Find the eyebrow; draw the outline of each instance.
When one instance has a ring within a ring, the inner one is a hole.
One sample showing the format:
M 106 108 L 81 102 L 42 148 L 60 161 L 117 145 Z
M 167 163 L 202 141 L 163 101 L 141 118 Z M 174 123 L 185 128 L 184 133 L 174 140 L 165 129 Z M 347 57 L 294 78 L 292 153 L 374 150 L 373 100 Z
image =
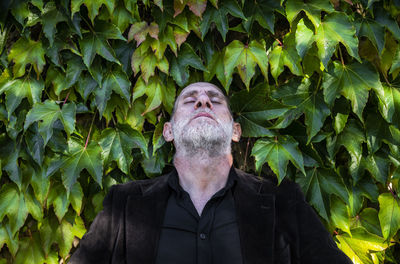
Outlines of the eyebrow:
M 216 97 L 221 99 L 225 99 L 225 96 L 218 92 L 213 91 L 209 90 L 211 91 L 207 91 L 206 93 L 210 98 L 212 97 Z M 189 97 L 194 96 L 198 94 L 198 91 L 194 90 L 195 91 L 192 91 L 185 93 L 182 95 L 182 99 L 188 98 Z

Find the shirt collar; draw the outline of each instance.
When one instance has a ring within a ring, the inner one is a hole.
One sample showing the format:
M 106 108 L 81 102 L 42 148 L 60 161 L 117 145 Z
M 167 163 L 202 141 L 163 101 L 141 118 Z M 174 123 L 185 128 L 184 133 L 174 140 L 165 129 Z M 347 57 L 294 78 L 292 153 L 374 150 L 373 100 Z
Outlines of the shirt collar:
M 232 189 L 235 185 L 238 179 L 238 177 L 234 168 L 232 164 L 230 169 L 226 185 L 221 189 L 215 193 L 213 197 L 219 196 L 223 196 L 227 190 Z M 179 196 L 181 196 L 183 192 L 185 192 L 179 183 L 179 179 L 178 174 L 176 169 L 174 167 L 174 171 L 171 174 L 168 180 L 168 184 L 171 189 L 175 191 L 178 195 Z

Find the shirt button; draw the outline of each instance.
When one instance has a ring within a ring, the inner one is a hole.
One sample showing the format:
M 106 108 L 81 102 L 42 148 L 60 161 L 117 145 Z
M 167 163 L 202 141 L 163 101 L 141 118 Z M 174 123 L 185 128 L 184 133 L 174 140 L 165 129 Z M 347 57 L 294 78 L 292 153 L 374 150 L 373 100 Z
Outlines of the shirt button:
M 205 240 L 206 238 L 206 234 L 202 233 L 200 233 L 199 237 L 200 235 L 200 239 Z

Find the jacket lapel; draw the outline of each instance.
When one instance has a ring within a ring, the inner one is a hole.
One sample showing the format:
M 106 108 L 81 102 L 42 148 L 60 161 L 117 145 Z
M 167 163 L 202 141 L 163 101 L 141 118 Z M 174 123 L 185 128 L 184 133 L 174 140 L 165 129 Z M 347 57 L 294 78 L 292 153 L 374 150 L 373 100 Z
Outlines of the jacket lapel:
M 234 196 L 237 217 L 241 246 L 244 264 L 256 264 L 261 263 L 266 264 L 273 263 L 275 218 L 275 197 L 270 190 L 264 194 L 262 190 L 264 189 L 260 181 L 244 176 L 238 171 L 238 184 L 235 189 Z
M 127 263 L 154 263 L 156 258 L 158 241 L 164 216 L 169 194 L 169 189 L 167 185 L 169 174 L 149 186 L 142 186 L 142 195 L 135 195 L 129 196 L 127 203 L 126 210 L 125 224 L 126 228 L 126 251 Z

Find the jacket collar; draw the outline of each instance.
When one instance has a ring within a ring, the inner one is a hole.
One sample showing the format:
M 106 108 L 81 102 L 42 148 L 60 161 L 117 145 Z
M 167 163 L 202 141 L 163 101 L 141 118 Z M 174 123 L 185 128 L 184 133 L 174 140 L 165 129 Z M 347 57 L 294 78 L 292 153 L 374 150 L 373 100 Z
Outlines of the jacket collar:
M 250 176 L 239 170 L 232 169 L 237 177 L 237 183 L 233 194 L 235 203 L 243 260 L 244 264 L 257 263 L 273 263 L 273 256 L 275 216 L 275 197 L 271 186 L 265 184 L 254 176 Z M 168 178 L 177 173 L 175 168 L 171 173 L 141 184 L 141 194 L 137 195 L 130 195 L 128 198 L 125 215 L 126 234 L 126 245 L 127 263 L 154 263 L 156 258 L 160 233 L 168 198 L 170 193 L 170 189 L 168 185 Z

